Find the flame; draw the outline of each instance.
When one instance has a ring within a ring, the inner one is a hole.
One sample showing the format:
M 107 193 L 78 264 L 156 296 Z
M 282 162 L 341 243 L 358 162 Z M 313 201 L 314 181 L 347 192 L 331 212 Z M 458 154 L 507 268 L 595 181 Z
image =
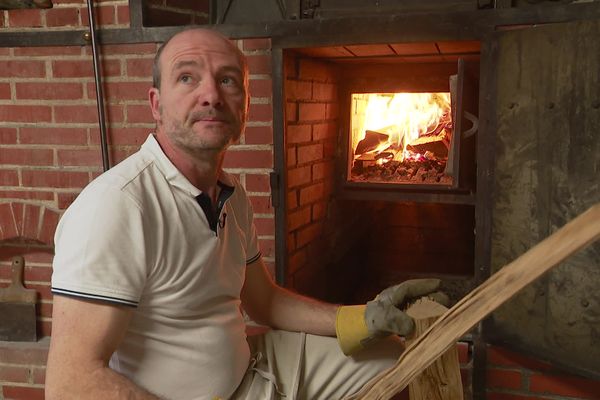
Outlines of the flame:
M 433 133 L 441 124 L 445 125 L 451 123 L 450 93 L 361 93 L 352 95 L 353 110 L 352 121 L 352 148 L 356 149 L 357 143 L 364 138 L 366 130 L 372 130 L 390 135 L 388 142 L 381 144 L 376 151 L 380 151 L 392 145 L 402 148 L 401 155 L 405 150 L 405 146 L 421 136 Z

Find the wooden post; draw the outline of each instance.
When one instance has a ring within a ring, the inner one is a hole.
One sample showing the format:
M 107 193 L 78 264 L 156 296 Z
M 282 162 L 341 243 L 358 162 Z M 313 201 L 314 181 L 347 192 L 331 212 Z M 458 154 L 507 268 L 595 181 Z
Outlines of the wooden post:
M 409 392 L 410 400 L 463 400 L 463 392 L 458 355 L 456 344 L 449 347 L 444 353 L 409 384 Z M 438 303 L 427 298 L 422 298 L 408 308 L 405 312 L 415 320 L 415 331 L 411 338 L 407 339 L 407 346 L 409 346 L 420 336 L 441 316 L 449 309 Z

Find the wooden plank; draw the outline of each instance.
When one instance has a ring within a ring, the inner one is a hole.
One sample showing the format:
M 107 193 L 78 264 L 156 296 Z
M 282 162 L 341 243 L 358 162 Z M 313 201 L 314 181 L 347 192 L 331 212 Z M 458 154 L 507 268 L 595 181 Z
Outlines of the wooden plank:
M 409 392 L 410 400 L 463 400 L 463 394 L 459 360 L 457 346 L 453 345 L 412 381 L 409 385 Z M 419 337 L 426 332 L 433 323 L 448 310 L 445 306 L 427 298 L 422 298 L 410 306 L 405 312 L 415 320 L 415 330 L 411 338 L 407 339 L 407 345 L 409 346 Z
M 347 399 L 349 400 L 373 400 L 388 399 L 404 388 L 419 374 L 483 318 L 553 267 L 581 249 L 600 238 L 600 202 L 583 213 L 499 271 L 471 292 L 449 310 L 403 352 L 395 366 L 377 376 L 365 385 L 361 391 Z

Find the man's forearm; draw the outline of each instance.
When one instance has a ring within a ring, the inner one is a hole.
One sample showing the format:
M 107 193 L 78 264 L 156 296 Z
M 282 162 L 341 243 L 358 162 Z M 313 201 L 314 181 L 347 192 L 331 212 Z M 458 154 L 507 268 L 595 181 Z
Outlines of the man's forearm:
M 67 379 L 64 375 L 61 383 L 56 382 L 51 378 L 46 384 L 46 400 L 102 400 L 108 399 L 115 400 L 168 400 L 164 397 L 159 397 L 150 393 L 132 382 L 131 380 L 107 367 L 102 367 L 82 376 L 78 374 L 71 379 Z
M 297 331 L 302 331 L 313 334 L 328 336 L 335 336 L 335 315 L 338 307 L 339 306 L 303 296 L 279 287 L 275 292 L 272 302 L 273 307 L 272 312 L 272 320 L 276 328 Z

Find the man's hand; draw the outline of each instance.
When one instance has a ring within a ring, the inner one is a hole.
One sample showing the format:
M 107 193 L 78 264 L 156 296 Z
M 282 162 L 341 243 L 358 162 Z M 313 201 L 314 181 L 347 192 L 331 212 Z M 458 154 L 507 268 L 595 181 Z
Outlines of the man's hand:
M 432 293 L 434 300 L 444 303 L 448 298 L 440 292 L 435 293 L 442 282 L 438 279 L 413 279 L 388 288 L 383 291 L 373 300 L 362 306 L 343 306 L 338 309 L 336 324 L 337 337 L 343 352 L 348 355 L 376 340 L 391 334 L 406 336 L 411 334 L 414 329 L 414 320 L 401 310 L 404 303 Z

